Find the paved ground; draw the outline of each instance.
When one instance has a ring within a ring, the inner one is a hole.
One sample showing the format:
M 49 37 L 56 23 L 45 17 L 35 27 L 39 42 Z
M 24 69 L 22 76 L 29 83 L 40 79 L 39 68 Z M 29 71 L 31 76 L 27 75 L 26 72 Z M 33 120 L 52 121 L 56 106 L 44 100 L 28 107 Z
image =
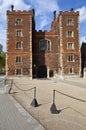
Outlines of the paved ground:
M 29 80 L 28 77 L 24 77 L 20 78 L 20 77 L 18 78 L 13 78 L 13 82 L 12 87 L 13 92 L 17 92 L 13 94 L 13 95 L 26 110 L 35 118 L 44 126 L 46 127 L 46 130 L 86 130 L 86 79 L 82 78 L 68 78 L 64 80 L 58 79 L 59 78 L 47 79 L 41 79 L 43 80 L 37 79 L 33 80 Z M 31 106 L 31 103 L 34 97 L 34 89 L 31 89 L 31 88 L 35 87 L 36 85 L 36 98 L 39 104 L 40 104 L 38 108 L 37 106 L 36 108 Z M 59 112 L 58 114 L 52 114 L 50 110 L 53 103 L 53 92 L 54 88 L 56 90 L 55 93 L 55 98 L 54 111 Z M 11 82 L 9 83 L 9 87 Z M 56 111 L 55 109 L 56 106 Z M 8 80 L 7 82 L 9 82 Z M 30 88 L 31 90 L 29 90 Z
M 25 111 L 26 110 L 22 108 L 20 104 L 19 106 L 19 102 L 18 104 L 12 97 L 7 94 L 2 93 L 2 90 L 0 90 L 1 94 L 0 92 L 0 130 L 44 130 L 44 128 L 38 123 L 39 122 L 35 120 L 29 113 Z

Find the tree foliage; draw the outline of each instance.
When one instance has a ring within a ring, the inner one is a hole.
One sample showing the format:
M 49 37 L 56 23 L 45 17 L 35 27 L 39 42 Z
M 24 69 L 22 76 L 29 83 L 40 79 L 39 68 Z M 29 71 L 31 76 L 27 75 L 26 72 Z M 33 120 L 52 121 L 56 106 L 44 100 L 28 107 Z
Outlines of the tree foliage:
M 0 52 L 0 69 L 1 73 L 3 71 L 5 71 L 6 57 L 6 53 L 4 52 Z

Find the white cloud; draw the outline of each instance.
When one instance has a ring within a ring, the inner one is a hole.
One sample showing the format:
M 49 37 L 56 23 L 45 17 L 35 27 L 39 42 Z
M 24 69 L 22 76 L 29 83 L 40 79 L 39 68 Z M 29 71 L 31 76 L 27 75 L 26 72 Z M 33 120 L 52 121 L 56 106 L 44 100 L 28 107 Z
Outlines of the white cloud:
M 82 36 L 84 37 L 81 37 L 80 42 L 81 45 L 83 41 L 84 42 L 86 43 L 86 36 Z
M 9 3 L 8 0 L 0 0 L 0 4 L 1 2 L 0 7 L 0 22 L 2 20 L 6 20 L 6 11 L 11 8 L 12 3 L 14 5 L 14 9 L 16 10 L 20 9 L 18 10 L 29 10 L 30 9 L 30 5 L 26 5 L 23 1 L 24 0 L 9 0 Z
M 40 19 L 40 25 L 39 23 L 40 29 L 44 29 L 42 28 L 47 25 L 49 23 L 49 19 L 45 16 L 41 16 Z M 41 23 L 41 21 L 42 21 L 42 22 Z
M 54 11 L 55 10 L 59 10 L 59 6 L 58 5 L 57 0 L 51 0 L 53 1 L 49 0 L 45 0 L 47 1 L 41 0 L 35 0 L 35 4 L 33 5 L 35 5 L 36 13 L 37 17 L 39 15 L 46 15 L 46 13 L 50 13 Z
M 80 8 L 75 11 L 79 11 L 80 13 L 80 22 L 82 22 L 86 21 L 86 7 L 84 6 Z
M 35 11 L 35 16 L 39 18 L 37 23 L 38 25 L 37 26 L 38 28 L 36 29 L 44 29 L 45 26 L 50 24 L 52 20 L 51 16 L 54 10 L 56 10 L 58 12 L 59 11 L 59 7 L 57 1 L 58 0 L 45 0 L 47 1 L 43 0 L 30 0 L 31 5 L 34 7 Z
M 6 51 L 6 30 L 4 30 L 0 28 L 0 44 L 4 45 L 3 46 L 3 50 Z

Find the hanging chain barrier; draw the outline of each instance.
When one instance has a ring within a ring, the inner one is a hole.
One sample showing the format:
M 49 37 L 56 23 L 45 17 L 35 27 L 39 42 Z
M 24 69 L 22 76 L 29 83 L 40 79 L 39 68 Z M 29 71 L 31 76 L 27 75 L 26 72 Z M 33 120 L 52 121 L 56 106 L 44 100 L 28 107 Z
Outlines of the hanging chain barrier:
M 80 99 L 69 95 L 64 93 L 57 90 L 53 90 L 53 102 L 50 108 L 51 113 L 54 114 L 58 114 L 62 111 L 60 110 L 58 110 L 55 103 L 55 96 L 56 92 L 60 94 L 73 99 L 76 100 L 83 102 L 86 102 L 86 100 Z
M 86 100 L 80 99 L 69 95 L 64 93 L 57 90 L 55 90 L 56 92 L 68 97 L 82 102 L 86 102 Z M 55 100 L 55 99 L 54 98 L 54 100 Z
M 20 88 L 17 84 L 16 86 L 16 83 L 13 83 L 15 87 L 19 90 L 24 91 L 29 91 L 35 89 L 33 88 L 37 88 L 35 87 L 28 89 L 24 89 Z
M 31 106 L 36 107 L 40 106 L 39 105 L 36 98 L 36 87 L 35 87 L 28 89 L 24 89 L 20 88 L 17 84 L 13 82 L 13 78 L 11 81 L 11 86 L 9 90 L 9 94 L 10 94 L 13 87 L 13 84 L 18 90 L 25 91 L 23 92 L 28 91 L 34 90 L 34 97 L 31 103 Z

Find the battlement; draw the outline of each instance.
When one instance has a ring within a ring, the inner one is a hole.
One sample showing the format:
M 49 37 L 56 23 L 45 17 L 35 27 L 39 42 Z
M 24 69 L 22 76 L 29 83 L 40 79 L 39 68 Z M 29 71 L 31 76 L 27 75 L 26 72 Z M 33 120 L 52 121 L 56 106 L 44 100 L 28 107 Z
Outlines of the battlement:
M 35 32 L 40 33 L 50 32 L 50 30 L 37 30 L 39 31 L 35 30 Z
M 79 15 L 79 11 L 75 12 L 76 11 L 61 11 L 60 10 L 59 15 Z
M 39 31 L 35 30 L 33 32 L 34 35 L 53 35 L 58 34 L 58 30 L 53 31 L 51 30 L 37 30 Z
M 33 15 L 33 10 L 25 11 L 27 10 L 20 11 L 22 10 L 15 11 L 14 9 L 13 11 L 7 10 L 7 16 L 9 14 L 13 15 L 11 14 L 16 14 L 14 15 L 19 14 L 23 14 L 21 15 L 26 14 L 31 15 L 29 14 Z
M 9 14 L 13 15 L 12 14 L 16 15 L 17 14 L 23 14 L 21 15 L 26 14 L 31 15 L 29 14 L 33 15 L 35 13 L 34 9 L 30 10 L 26 11 L 28 10 L 14 10 L 14 5 L 11 5 L 11 10 L 7 10 L 7 16 Z
M 37 30 L 39 31 L 35 30 L 33 31 L 36 33 L 49 33 L 53 31 L 51 30 Z

